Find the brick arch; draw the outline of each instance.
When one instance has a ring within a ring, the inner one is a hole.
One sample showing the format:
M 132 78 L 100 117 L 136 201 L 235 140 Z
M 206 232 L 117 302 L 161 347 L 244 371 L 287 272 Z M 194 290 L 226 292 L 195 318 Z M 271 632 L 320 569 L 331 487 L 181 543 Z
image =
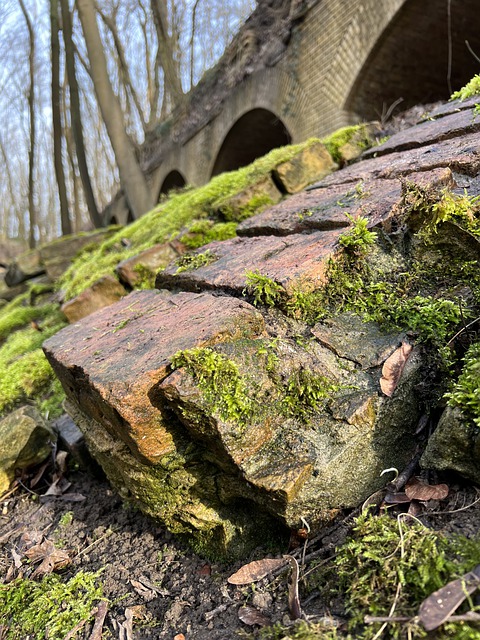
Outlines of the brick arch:
M 398 99 L 403 98 L 399 108 L 403 110 L 413 105 L 448 99 L 450 92 L 447 80 L 448 62 L 448 33 L 447 0 L 405 0 L 377 36 L 345 96 L 344 109 L 363 119 L 377 118 Z M 465 45 L 466 39 L 475 52 L 480 53 L 480 14 L 477 0 L 451 0 L 451 22 L 452 54 L 451 85 L 453 90 L 460 88 L 478 71 L 478 64 Z
M 232 92 L 222 111 L 211 124 L 212 132 L 211 138 L 214 142 L 214 146 L 210 161 L 210 165 L 205 181 L 214 175 L 215 166 L 223 145 L 235 124 L 252 112 L 268 112 L 279 122 L 286 132 L 283 143 L 292 142 L 298 142 L 306 138 L 303 128 L 305 120 L 303 116 L 307 103 L 307 98 L 303 89 L 292 74 L 279 67 L 260 70 L 248 78 Z
M 176 169 L 173 169 L 167 174 L 163 180 L 162 184 L 160 188 L 160 194 L 168 194 L 170 191 L 184 187 L 186 185 L 186 181 L 182 173 Z
M 211 173 L 211 177 L 226 171 L 231 171 L 247 165 L 275 148 L 290 144 L 291 136 L 281 119 L 271 111 L 263 108 L 255 108 L 242 115 L 231 127 L 224 139 L 216 157 Z

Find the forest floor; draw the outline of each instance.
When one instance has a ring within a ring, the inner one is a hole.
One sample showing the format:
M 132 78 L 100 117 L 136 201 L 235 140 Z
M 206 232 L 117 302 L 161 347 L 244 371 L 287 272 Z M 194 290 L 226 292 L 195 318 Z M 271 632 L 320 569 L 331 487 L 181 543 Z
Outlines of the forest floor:
M 101 572 L 99 577 L 107 603 L 102 635 L 94 634 L 92 620 L 81 625 L 75 638 L 119 638 L 125 640 L 144 640 L 156 638 L 226 640 L 239 637 L 254 637 L 260 626 L 244 624 L 239 617 L 251 607 L 261 623 L 291 625 L 286 569 L 253 584 L 236 586 L 226 582 L 229 576 L 247 562 L 273 556 L 271 552 L 259 548 L 248 558 L 229 566 L 206 561 L 184 546 L 163 528 L 132 507 L 124 504 L 106 482 L 83 470 L 66 473 L 71 486 L 65 484 L 62 495 L 40 497 L 26 491 L 23 484 L 2 500 L 0 522 L 0 582 L 7 582 L 19 575 L 29 576 L 38 564 L 26 561 L 24 551 L 41 540 L 50 539 L 56 549 L 68 553 L 69 564 L 62 574 L 72 575 L 79 571 Z M 480 517 L 480 501 L 478 489 L 451 481 L 449 497 L 440 503 L 434 502 L 421 518 L 425 524 L 448 534 L 460 533 L 469 537 L 478 536 Z M 293 552 L 287 541 L 276 557 L 288 552 L 297 557 L 301 567 L 300 575 L 308 571 L 310 560 L 333 557 L 336 546 L 345 542 L 353 519 L 353 514 L 342 514 L 330 528 L 308 542 L 305 551 L 302 542 Z M 327 602 L 317 588 L 305 593 L 300 580 L 300 603 L 306 620 L 316 622 L 325 618 L 341 626 L 345 615 L 341 597 Z M 302 567 L 301 553 L 307 554 Z M 4 637 L 0 624 L 0 639 Z

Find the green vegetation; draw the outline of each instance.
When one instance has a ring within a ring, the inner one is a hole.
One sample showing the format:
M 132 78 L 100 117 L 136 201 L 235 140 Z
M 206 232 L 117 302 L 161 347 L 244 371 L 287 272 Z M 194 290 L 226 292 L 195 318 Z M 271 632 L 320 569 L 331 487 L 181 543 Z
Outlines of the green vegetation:
M 463 87 L 460 90 L 456 91 L 451 95 L 450 100 L 454 100 L 458 99 L 462 101 L 474 96 L 480 94 L 480 75 L 477 74 Z
M 51 640 L 63 640 L 74 627 L 82 621 L 92 619 L 92 610 L 102 597 L 102 587 L 98 583 L 99 574 L 80 571 L 66 582 L 56 574 L 45 575 L 39 582 L 27 579 L 18 579 L 6 584 L 0 585 L 0 625 L 3 631 L 2 637 L 6 640 L 23 640 L 28 637 L 34 640 L 41 640 L 47 637 Z
M 403 513 L 395 519 L 387 515 L 376 517 L 365 514 L 356 519 L 352 537 L 339 549 L 335 559 L 329 568 L 312 572 L 308 578 L 309 588 L 321 587 L 324 592 L 328 584 L 333 594 L 346 594 L 346 611 L 349 617 L 348 628 L 357 640 L 371 640 L 378 631 L 381 624 L 364 625 L 364 615 L 381 616 L 406 616 L 414 618 L 422 601 L 434 591 L 474 568 L 480 561 L 480 540 L 461 537 L 448 538 L 441 533 L 427 528 L 414 518 Z M 455 638 L 459 640 L 471 640 L 478 637 L 478 631 L 468 624 L 447 623 L 436 638 Z M 427 633 L 413 620 L 409 624 L 389 623 L 386 637 L 394 639 L 406 638 L 409 630 L 414 638 L 427 637 Z M 391 606 L 395 603 L 394 614 Z
M 317 411 L 332 395 L 340 389 L 340 386 L 335 384 L 325 376 L 315 374 L 307 369 L 302 368 L 291 375 L 287 383 L 284 397 L 282 401 L 282 407 L 285 413 L 289 417 L 295 417 L 304 422 L 306 422 L 313 412 Z
M 248 270 L 246 273 L 246 287 L 243 293 L 253 296 L 253 304 L 256 306 L 265 306 L 269 307 L 278 306 L 285 299 L 286 295 L 284 287 L 267 276 L 260 274 L 258 270 L 253 272 Z
M 335 162 L 339 163 L 343 163 L 342 148 L 343 146 L 349 143 L 354 143 L 362 150 L 368 149 L 372 146 L 373 142 L 368 133 L 367 125 L 363 124 L 348 126 L 341 128 L 322 140 L 330 154 Z
M 253 195 L 246 203 L 236 202 L 232 205 L 232 199 L 227 200 L 225 204 L 219 204 L 219 213 L 221 217 L 231 224 L 234 223 L 238 223 L 260 212 L 268 206 L 269 206 L 275 203 L 268 194 L 260 194 Z
M 41 346 L 44 340 L 53 335 L 66 324 L 59 311 L 55 310 L 51 315 L 45 318 L 40 331 L 30 327 L 18 330 L 12 333 L 0 347 L 0 369 L 2 373 L 0 380 L 0 414 L 28 398 L 38 402 L 40 410 L 49 411 L 51 416 L 59 413 L 64 395 L 51 367 L 44 355 Z
M 369 247 L 376 242 L 377 234 L 368 230 L 368 219 L 363 217 L 354 218 L 346 212 L 345 214 L 352 224 L 350 228 L 340 236 L 339 243 L 348 253 L 353 254 L 357 257 L 364 256 L 367 252 Z
M 452 391 L 446 394 L 449 405 L 460 407 L 465 416 L 471 420 L 480 429 L 480 342 L 476 342 L 470 346 L 465 356 L 465 363 L 462 372 L 452 390 Z
M 275 166 L 290 159 L 301 151 L 319 141 L 312 139 L 304 143 L 275 149 L 250 165 L 233 172 L 227 172 L 215 177 L 205 186 L 179 193 L 173 195 L 144 216 L 116 233 L 99 247 L 87 253 L 82 252 L 59 281 L 59 288 L 65 291 L 66 300 L 74 297 L 100 277 L 113 271 L 119 261 L 126 259 L 155 244 L 165 242 L 179 236 L 183 230 L 195 221 L 207 219 L 216 219 L 222 202 L 244 190 L 270 173 Z M 126 239 L 130 242 L 126 248 L 121 242 Z M 257 212 L 252 206 L 250 214 Z
M 236 234 L 237 222 L 219 222 L 215 223 L 212 219 L 195 220 L 189 227 L 187 232 L 180 236 L 180 240 L 188 249 L 193 250 L 215 241 L 223 241 L 235 237 Z
M 50 303 L 40 306 L 30 306 L 27 302 L 30 294 L 26 293 L 17 297 L 2 308 L 0 319 L 0 342 L 9 336 L 13 330 L 26 325 L 34 320 L 39 321 L 56 312 L 58 308 L 58 304 Z
M 183 255 L 176 260 L 177 269 L 176 273 L 195 270 L 203 266 L 206 266 L 213 263 L 218 259 L 216 255 L 209 250 L 204 251 L 206 252 L 198 253 L 188 253 Z
M 193 378 L 203 392 L 208 403 L 212 405 L 214 410 L 225 420 L 233 420 L 243 423 L 251 416 L 252 408 L 252 401 L 247 387 L 235 362 L 209 348 L 195 348 L 178 352 L 174 355 L 171 365 L 174 370 L 183 366 Z

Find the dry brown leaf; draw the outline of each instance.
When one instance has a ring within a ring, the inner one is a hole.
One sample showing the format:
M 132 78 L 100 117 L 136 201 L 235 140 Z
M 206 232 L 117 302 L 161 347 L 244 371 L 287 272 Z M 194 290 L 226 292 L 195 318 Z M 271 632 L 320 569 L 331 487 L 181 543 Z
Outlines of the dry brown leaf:
M 246 624 L 251 626 L 258 625 L 262 627 L 266 626 L 271 624 L 271 619 L 259 610 L 253 607 L 249 606 L 243 606 L 238 611 L 238 616 L 241 621 Z
M 299 566 L 297 561 L 292 555 L 285 555 L 284 557 L 288 562 L 292 569 L 292 574 L 290 578 L 288 597 L 288 601 L 289 609 L 292 620 L 297 620 L 302 616 L 302 612 L 299 597 L 299 591 L 298 587 L 299 577 Z
M 93 628 L 91 633 L 88 640 L 102 640 L 102 632 L 105 618 L 107 613 L 108 607 L 107 602 L 102 600 L 98 604 L 96 613 L 95 614 L 95 620 Z
M 141 582 L 131 578 L 130 582 L 133 587 L 137 593 L 139 595 L 146 600 L 149 601 L 153 600 L 156 596 L 156 591 L 149 588 Z
M 266 558 L 261 560 L 251 562 L 243 566 L 226 580 L 229 584 L 238 585 L 243 585 L 258 581 L 263 578 L 276 569 L 277 569 L 287 564 L 285 559 L 274 559 Z
M 422 624 L 427 631 L 432 631 L 448 620 L 455 611 L 463 602 L 467 597 L 480 587 L 480 563 L 471 571 L 460 578 L 450 582 L 446 585 L 433 593 L 424 600 L 420 607 L 418 616 Z
M 384 500 L 386 504 L 397 504 L 408 503 L 411 499 L 403 492 L 386 492 Z
M 380 386 L 383 393 L 390 397 L 396 388 L 406 363 L 413 347 L 408 343 L 402 341 L 402 345 L 391 354 L 384 363 L 382 370 L 382 377 L 380 380 Z
M 426 501 L 431 500 L 443 500 L 448 496 L 449 488 L 446 484 L 430 485 L 417 478 L 412 478 L 407 484 L 404 491 L 410 500 Z
M 65 568 L 71 561 L 68 553 L 60 549 L 57 549 L 51 540 L 46 539 L 41 543 L 33 546 L 25 551 L 25 555 L 35 564 L 40 562 L 40 564 L 32 575 L 32 577 L 43 575 Z

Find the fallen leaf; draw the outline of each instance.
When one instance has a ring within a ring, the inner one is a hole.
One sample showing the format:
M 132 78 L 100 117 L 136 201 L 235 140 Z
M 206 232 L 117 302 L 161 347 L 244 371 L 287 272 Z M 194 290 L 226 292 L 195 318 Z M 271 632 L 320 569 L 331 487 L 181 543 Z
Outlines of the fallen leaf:
M 384 499 L 385 503 L 390 504 L 397 504 L 408 503 L 412 500 L 403 492 L 397 492 L 395 493 L 391 492 L 387 492 Z
M 273 571 L 285 565 L 286 561 L 284 558 L 280 559 L 274 559 L 264 558 L 266 559 L 251 562 L 243 566 L 236 572 L 227 579 L 228 584 L 243 585 L 258 581 L 266 576 Z
M 480 563 L 471 571 L 464 575 L 460 578 L 450 582 L 446 585 L 433 593 L 424 600 L 420 606 L 418 616 L 422 624 L 427 631 L 432 631 L 448 620 L 455 611 L 463 602 L 467 597 L 480 587 Z
M 199 576 L 210 576 L 211 574 L 211 566 L 208 564 L 203 565 L 203 566 L 196 570 L 196 574 Z
M 390 397 L 396 388 L 406 363 L 413 347 L 408 343 L 402 341 L 402 345 L 391 354 L 384 363 L 382 370 L 382 377 L 380 380 L 380 386 L 383 393 Z
M 244 623 L 251 626 L 256 625 L 263 627 L 271 624 L 271 619 L 256 608 L 249 606 L 243 606 L 238 611 L 238 618 Z
M 448 496 L 449 488 L 446 484 L 430 485 L 419 479 L 414 477 L 415 478 L 410 479 L 405 488 L 405 492 L 410 500 L 426 501 L 431 500 L 443 500 Z
M 298 585 L 299 577 L 299 568 L 297 560 L 292 555 L 285 555 L 284 557 L 288 562 L 292 569 L 292 574 L 290 578 L 288 597 L 288 601 L 289 609 L 292 620 L 296 620 L 302 617 L 302 612 L 299 597 Z
M 65 493 L 70 488 L 71 484 L 67 479 L 62 476 L 55 479 L 49 487 L 47 491 L 42 495 L 47 496 L 60 496 Z
M 54 544 L 51 540 L 46 539 L 41 543 L 33 546 L 25 551 L 25 556 L 30 559 L 32 563 L 41 563 L 36 569 L 32 576 L 33 577 L 44 575 L 65 568 L 71 561 L 68 553 L 60 549 L 56 548 Z
M 185 637 L 186 636 L 182 633 L 180 633 L 175 635 L 173 640 L 186 640 Z
M 138 595 L 139 595 L 146 600 L 149 601 L 153 600 L 156 596 L 156 591 L 147 587 L 141 582 L 137 580 L 131 579 L 130 582 L 134 588 Z
M 108 607 L 107 602 L 102 600 L 97 606 L 97 610 L 95 614 L 95 620 L 93 628 L 91 633 L 88 640 L 102 640 L 102 632 L 105 618 L 107 613 Z

